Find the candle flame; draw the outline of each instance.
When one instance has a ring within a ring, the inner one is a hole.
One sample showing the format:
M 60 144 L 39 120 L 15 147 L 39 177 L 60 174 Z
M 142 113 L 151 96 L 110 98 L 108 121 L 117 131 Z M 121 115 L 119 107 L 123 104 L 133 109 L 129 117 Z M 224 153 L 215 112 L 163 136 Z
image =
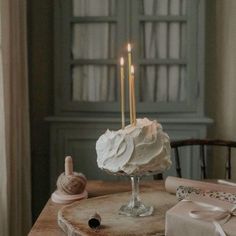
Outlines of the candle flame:
M 127 48 L 128 52 L 131 52 L 131 45 L 132 44 L 128 43 Z
M 135 66 L 131 65 L 131 74 L 134 74 L 134 67 Z
M 123 66 L 124 64 L 124 58 L 122 56 L 120 59 L 120 65 Z

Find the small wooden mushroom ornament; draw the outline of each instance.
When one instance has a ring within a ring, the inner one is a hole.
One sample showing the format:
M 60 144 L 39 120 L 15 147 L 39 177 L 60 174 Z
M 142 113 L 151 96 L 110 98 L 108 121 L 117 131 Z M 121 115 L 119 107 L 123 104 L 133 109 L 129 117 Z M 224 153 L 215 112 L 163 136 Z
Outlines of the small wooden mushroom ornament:
M 85 189 L 87 181 L 86 177 L 81 173 L 74 172 L 73 169 L 73 161 L 71 156 L 67 156 L 65 159 L 65 172 L 64 172 L 58 177 L 56 185 L 57 185 L 57 190 L 53 193 L 51 197 L 53 202 L 64 204 L 70 203 L 74 201 L 82 199 L 87 198 L 88 195 L 86 190 Z

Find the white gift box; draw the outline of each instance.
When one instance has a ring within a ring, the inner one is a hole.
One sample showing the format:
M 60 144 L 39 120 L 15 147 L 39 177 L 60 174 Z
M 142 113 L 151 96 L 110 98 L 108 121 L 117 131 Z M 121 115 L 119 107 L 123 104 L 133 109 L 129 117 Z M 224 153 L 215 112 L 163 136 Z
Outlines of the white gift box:
M 166 219 L 165 236 L 213 236 L 217 235 L 224 236 L 236 236 L 236 211 L 233 204 L 223 201 L 206 197 L 193 196 L 189 202 L 184 200 L 180 202 L 171 209 L 167 211 L 166 215 Z

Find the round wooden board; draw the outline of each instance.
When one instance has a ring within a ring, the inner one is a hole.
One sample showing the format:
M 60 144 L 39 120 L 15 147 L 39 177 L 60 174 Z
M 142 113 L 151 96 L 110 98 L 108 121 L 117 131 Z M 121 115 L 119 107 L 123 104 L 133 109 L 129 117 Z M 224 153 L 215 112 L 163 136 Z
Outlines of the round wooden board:
M 72 204 L 61 209 L 58 214 L 58 225 L 70 236 L 94 236 L 92 235 L 101 236 L 139 236 L 164 235 L 165 219 L 165 212 L 177 203 L 176 197 L 166 192 L 157 191 L 153 192 L 149 192 L 141 193 L 141 197 L 144 203 L 148 205 L 153 205 L 155 209 L 152 216 L 144 217 L 129 217 L 117 214 L 120 206 L 128 201 L 132 193 L 126 193 L 114 194 L 80 201 Z M 88 223 L 89 217 L 95 213 L 93 212 L 98 212 L 101 217 L 101 227 L 96 230 L 89 228 Z

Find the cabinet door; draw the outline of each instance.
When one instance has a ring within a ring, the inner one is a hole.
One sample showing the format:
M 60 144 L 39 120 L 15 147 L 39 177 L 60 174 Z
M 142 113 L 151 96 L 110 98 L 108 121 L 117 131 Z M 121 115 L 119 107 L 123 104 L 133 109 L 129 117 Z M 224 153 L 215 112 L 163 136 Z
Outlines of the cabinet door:
M 110 113 L 117 114 L 120 109 L 119 57 L 127 55 L 126 47 L 128 42 L 132 43 L 132 57 L 135 68 L 137 112 L 156 112 L 171 113 L 196 112 L 200 101 L 199 96 L 199 81 L 203 80 L 202 66 L 203 52 L 199 49 L 203 44 L 203 38 L 202 33 L 199 29 L 203 27 L 204 18 L 199 17 L 203 11 L 203 1 L 196 0 L 74 0 L 62 1 L 55 1 L 55 108 L 55 114 L 63 114 L 76 115 L 83 113 L 91 114 L 91 112 Z
M 55 87 L 56 91 L 55 98 L 55 105 L 56 113 L 82 112 L 111 111 L 119 111 L 119 84 L 117 67 L 117 63 L 121 47 L 121 42 L 124 41 L 125 33 L 125 28 L 122 26 L 125 25 L 125 0 L 107 0 L 72 0 L 62 1 L 55 1 L 56 8 L 55 9 Z
M 106 131 L 108 126 L 112 130 L 118 129 L 120 124 L 116 124 L 111 122 L 104 123 L 90 122 L 76 122 L 66 123 L 68 122 L 58 123 L 54 124 L 51 124 L 50 132 L 51 134 L 51 142 L 50 169 L 51 189 L 55 188 L 56 180 L 60 173 L 64 172 L 64 161 L 66 156 L 72 156 L 74 165 L 74 171 L 78 172 L 82 172 L 88 179 L 109 180 L 116 180 L 120 178 L 106 173 L 98 168 L 97 163 L 97 158 L 95 146 L 96 146 L 96 142 L 100 136 Z
M 200 42 L 198 40 L 198 7 L 199 1 L 185 0 L 144 0 L 138 1 L 132 0 L 132 8 L 134 12 L 131 19 L 131 31 L 132 41 L 136 47 L 134 53 L 134 57 L 137 73 L 137 79 L 136 90 L 139 103 L 137 109 L 146 112 L 158 111 L 170 113 L 196 111 L 196 106 L 198 93 L 197 88 L 197 48 Z

